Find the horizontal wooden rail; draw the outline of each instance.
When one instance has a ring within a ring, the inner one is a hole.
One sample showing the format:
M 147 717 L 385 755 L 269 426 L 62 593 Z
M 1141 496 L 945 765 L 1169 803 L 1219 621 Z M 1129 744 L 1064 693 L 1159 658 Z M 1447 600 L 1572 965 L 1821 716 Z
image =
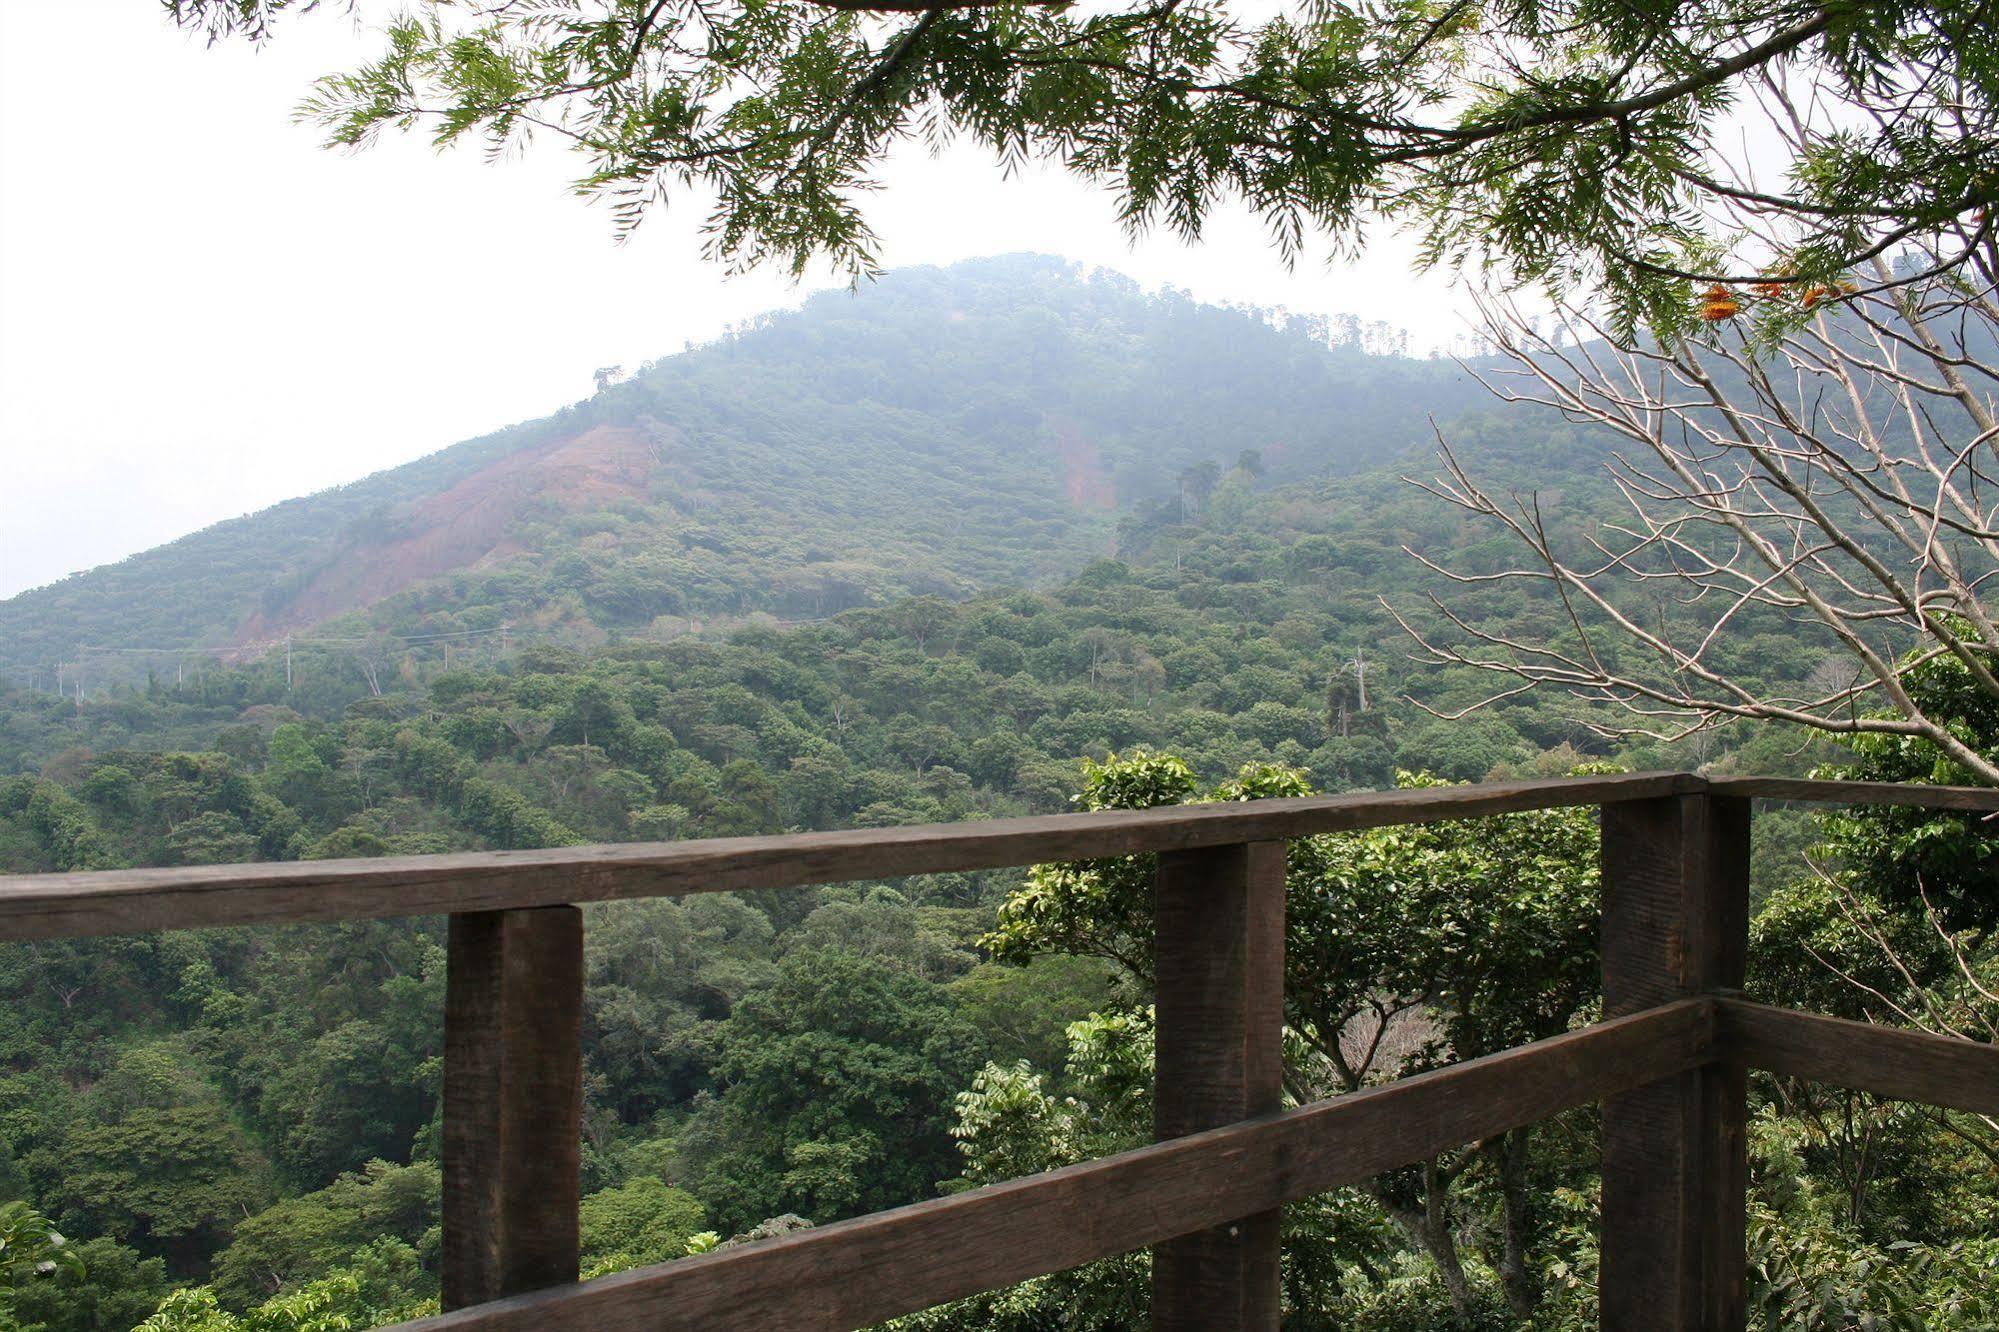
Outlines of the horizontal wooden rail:
M 664 843 L 608 844 L 535 850 L 0 877 L 0 941 L 237 925 L 310 922 L 483 911 L 734 890 L 765 889 L 1190 849 L 1559 807 L 1595 805 L 1699 792 L 1704 779 L 1687 773 L 1650 773 L 1165 807 L 958 823 Z
M 1750 1066 L 1783 1075 L 1842 1086 L 1890 1098 L 1999 1116 L 1999 1045 L 1839 1019 L 1730 999 L 1719 1000 L 1719 1046 Z
M 1759 778 L 1705 778 L 1689 773 L 1641 773 L 912 826 L 664 843 L 622 843 L 519 851 L 0 876 L 0 941 L 237 925 L 315 922 L 507 909 L 988 869 L 1048 861 L 1191 849 L 1553 808 L 1604 805 L 1705 792 L 1758 799 L 1999 811 L 1999 790 Z
M 589 1328 L 591 1332 L 729 1332 L 841 1332 L 1267 1210 L 1686 1071 L 1713 1057 L 1715 1004 L 1703 999 L 1679 1001 L 1546 1040 L 1334 1099 L 1041 1174 L 724 1251 L 514 1297 L 403 1325 L 399 1332 L 536 1332 L 555 1327 Z
M 1716 795 L 1790 802 L 1897 806 L 1973 812 L 1999 812 L 1999 788 L 1912 785 L 1882 782 L 1858 782 L 1752 777 L 1708 778 L 1707 789 Z

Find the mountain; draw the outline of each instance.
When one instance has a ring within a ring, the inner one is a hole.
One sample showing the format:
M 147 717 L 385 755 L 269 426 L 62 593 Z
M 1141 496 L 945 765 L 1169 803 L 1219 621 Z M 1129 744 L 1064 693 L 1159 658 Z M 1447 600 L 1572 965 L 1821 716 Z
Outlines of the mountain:
M 553 635 L 584 642 L 611 633 L 671 632 L 757 612 L 801 620 L 912 594 L 968 595 L 983 586 L 1048 585 L 1115 547 L 1118 513 L 1148 503 L 1187 509 L 1246 451 L 1256 451 L 1271 483 L 1350 473 L 1401 455 L 1481 396 L 1452 364 L 1379 352 L 1395 343 L 1387 328 L 1207 305 L 1043 256 L 1016 256 L 893 273 L 857 291 L 815 295 L 799 311 L 767 316 L 719 341 L 653 362 L 581 403 L 338 488 L 282 504 L 0 603 L 0 665 L 46 680 L 85 649 L 86 684 L 175 665 L 173 650 L 251 650 L 287 637 Z
M 1489 673 L 1422 660 L 1389 612 L 1456 619 L 1511 642 L 1561 638 L 1570 609 L 1544 585 L 1512 579 L 1455 583 L 1419 559 L 1487 575 L 1521 558 L 1494 529 L 1401 477 L 1426 474 L 1430 416 L 1493 494 L 1518 493 L 1569 543 L 1621 515 L 1599 437 L 1533 409 L 1494 407 L 1445 366 L 1369 352 L 1386 334 L 1209 307 L 1030 257 L 901 274 L 670 359 L 557 414 L 0 604 L 0 651 L 32 664 L 89 644 L 81 691 L 0 682 L 0 873 L 430 853 L 959 821 L 1149 800 L 1175 791 L 1386 788 L 1402 769 L 1448 779 L 1561 774 L 1583 760 L 1795 774 L 1834 751 L 1776 727 L 1729 726 L 1677 747 L 1605 736 L 1618 713 L 1558 691 L 1491 696 Z M 74 1240 L 83 1267 L 6 1292 L 7 1326 L 102 1332 L 145 1326 L 266 1327 L 311 1303 L 363 1327 L 435 1299 L 444 925 L 437 917 L 0 946 L 7 1054 L 0 1058 L 0 1184 Z M 593 1274 L 683 1256 L 702 1232 L 747 1233 L 771 1216 L 825 1222 L 984 1181 L 973 1162 L 1061 1160 L 1039 1137 L 988 1155 L 995 1123 L 1066 1124 L 1006 1107 L 1123 1107 L 1145 1058 L 1144 985 L 1079 954 L 1002 962 L 987 932 L 1041 914 L 1057 877 L 1000 870 L 767 893 L 595 904 L 586 931 L 583 1261 Z M 1493 870 L 1399 840 L 1325 861 L 1518 937 L 1540 960 L 1589 943 L 1587 819 Z M 1335 1237 L 1303 1267 L 1343 1276 L 1316 1301 L 1332 1326 L 1459 1327 L 1386 1216 L 1362 1210 L 1305 1230 Z M 1737 615 L 1715 653 L 1752 682 L 1807 679 L 1823 648 L 1780 614 Z M 980 1330 L 1069 1317 L 1079 1289 L 1124 1327 L 1133 1304 L 1087 1284 L 1008 1294 L 1005 1316 L 947 1307 L 919 1325 Z M 1815 830 L 1802 810 L 1759 813 L 1755 897 L 1785 891 Z M 1809 894 L 1767 915 L 1781 938 L 1825 934 Z M 1435 955 L 1527 955 L 1453 925 Z M 1589 1262 L 1587 1218 L 1560 1229 L 1570 1265 Z M 1592 1188 L 1589 1157 L 1531 1173 Z M 1935 1232 L 1957 1244 L 1968 1193 Z M 1642 659 L 1614 633 L 1593 650 Z

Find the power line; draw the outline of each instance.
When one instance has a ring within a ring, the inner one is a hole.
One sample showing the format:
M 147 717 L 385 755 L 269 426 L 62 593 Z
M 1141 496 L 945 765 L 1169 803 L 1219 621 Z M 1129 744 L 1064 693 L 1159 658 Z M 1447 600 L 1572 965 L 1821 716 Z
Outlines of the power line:
M 181 653 L 186 654 L 215 655 L 277 649 L 289 643 L 295 645 L 343 647 L 378 643 L 390 647 L 486 636 L 522 634 L 510 623 L 485 628 L 403 635 L 392 634 L 362 637 L 306 637 L 288 636 L 267 640 L 211 645 L 78 645 L 75 650 L 78 655 L 159 655 Z
M 80 703 L 82 669 L 87 658 L 110 656 L 176 657 L 176 685 L 182 683 L 182 665 L 188 657 L 225 658 L 234 655 L 263 654 L 281 648 L 285 651 L 287 689 L 294 684 L 293 646 L 303 646 L 352 649 L 375 645 L 385 653 L 428 645 L 443 645 L 497 636 L 503 653 L 508 650 L 515 638 L 532 639 L 546 636 L 546 632 L 520 631 L 511 619 L 494 626 L 450 631 L 434 631 L 405 635 L 381 634 L 358 637 L 330 636 L 306 638 L 290 634 L 267 640 L 210 645 L 77 644 L 72 656 L 56 660 L 54 671 L 57 693 L 67 695 L 71 676 L 75 678 Z M 34 688 L 34 667 L 9 667 L 28 672 L 28 688 Z

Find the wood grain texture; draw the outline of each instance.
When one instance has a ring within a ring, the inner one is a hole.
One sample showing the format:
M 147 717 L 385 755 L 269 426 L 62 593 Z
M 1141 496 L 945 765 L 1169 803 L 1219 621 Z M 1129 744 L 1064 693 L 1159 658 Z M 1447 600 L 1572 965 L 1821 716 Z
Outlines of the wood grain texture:
M 1599 1294 L 1603 1327 L 1629 1332 L 1730 1332 L 1746 1323 L 1745 1195 L 1746 1185 L 1746 1076 L 1740 1063 L 1717 1062 L 1608 1099 L 1604 1108 Z M 1692 795 L 1606 807 L 1603 817 L 1603 965 L 1605 1013 L 1613 1015 L 1716 991 L 1739 992 L 1743 980 L 1748 922 L 1749 804 L 1745 797 Z
M 441 1302 L 447 1310 L 577 1280 L 579 1269 L 581 1050 L 584 968 L 581 912 L 571 906 L 453 915 L 449 928 L 441 1155 L 443 1178 Z
M 1714 794 L 1782 801 L 1855 805 L 1889 805 L 1965 811 L 1999 811 L 1999 790 L 1976 787 L 1952 787 L 1873 782 L 1852 782 L 1750 777 L 1709 778 L 1708 787 Z
M 1999 1116 L 1999 1046 L 1932 1034 L 1844 1020 L 1730 999 L 1719 1004 L 1719 1037 L 1726 1049 L 1750 1066 L 1783 1075 L 1838 1085 L 1889 1098 Z
M 1155 1137 L 1166 1140 L 1275 1112 L 1282 1107 L 1285 843 L 1264 842 L 1170 853 L 1160 857 L 1155 889 Z M 1157 1332 L 1276 1332 L 1280 1314 L 1280 1209 L 1274 1208 L 1155 1244 L 1152 1265 L 1152 1323 Z
M 1050 1172 L 750 1245 L 403 1324 L 401 1332 L 541 1332 L 562 1327 L 604 1332 L 844 1332 L 894 1316 L 1261 1212 L 1693 1068 L 1712 1056 L 1715 1016 L 1711 1000 L 1682 1002 L 1341 1098 Z
M 1652 773 L 1046 816 L 1017 819 L 668 843 L 612 844 L 537 850 L 0 877 L 0 940 L 67 937 L 230 925 L 325 921 L 468 912 L 731 890 L 764 889 L 1206 847 L 1528 810 L 1644 799 L 1704 788 L 1702 778 L 1684 773 Z

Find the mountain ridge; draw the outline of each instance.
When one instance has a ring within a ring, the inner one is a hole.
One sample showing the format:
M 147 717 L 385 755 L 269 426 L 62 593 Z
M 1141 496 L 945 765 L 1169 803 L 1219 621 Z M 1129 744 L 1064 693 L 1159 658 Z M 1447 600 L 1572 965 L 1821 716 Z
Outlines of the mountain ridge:
M 1361 327 L 1208 304 L 1041 256 L 1011 256 L 936 269 L 898 270 L 859 292 L 822 294 L 715 342 L 654 362 L 589 399 L 333 489 L 303 496 L 0 603 L 0 665 L 48 671 L 83 644 L 186 651 L 246 648 L 317 627 L 351 633 L 488 632 L 514 619 L 578 633 L 642 631 L 661 616 L 695 621 L 758 611 L 805 617 L 914 594 L 968 595 L 982 586 L 1047 583 L 1113 547 L 1117 511 L 1172 491 L 1183 468 L 1257 452 L 1275 481 L 1349 471 L 1399 455 L 1423 436 L 1427 415 L 1468 406 L 1473 388 L 1453 366 L 1361 351 Z

